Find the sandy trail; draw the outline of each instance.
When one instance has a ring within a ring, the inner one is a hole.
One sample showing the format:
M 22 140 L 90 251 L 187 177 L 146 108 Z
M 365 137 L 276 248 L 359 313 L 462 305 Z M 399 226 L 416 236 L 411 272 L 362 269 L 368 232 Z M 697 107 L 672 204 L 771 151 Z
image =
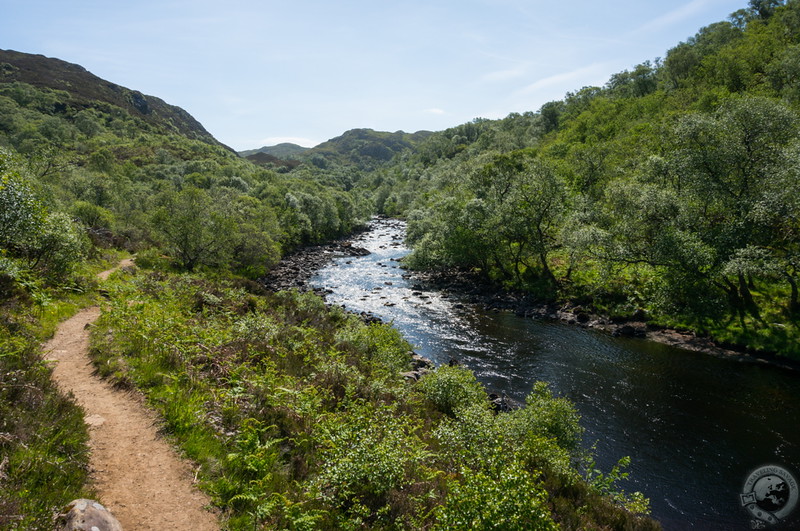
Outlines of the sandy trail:
M 90 428 L 90 440 L 92 477 L 101 501 L 118 519 L 126 531 L 153 530 L 200 531 L 220 529 L 216 517 L 203 508 L 211 501 L 193 485 L 193 471 L 157 433 L 157 417 L 133 394 L 115 390 L 105 381 L 94 375 L 89 356 L 89 327 L 100 315 L 100 308 L 95 306 L 83 310 L 60 325 L 55 336 L 43 346 L 48 359 L 54 361 L 54 379 L 65 394 L 71 392 L 85 411 L 86 421 Z M 122 261 L 118 267 L 97 275 L 103 280 L 116 269 L 129 265 L 131 261 Z

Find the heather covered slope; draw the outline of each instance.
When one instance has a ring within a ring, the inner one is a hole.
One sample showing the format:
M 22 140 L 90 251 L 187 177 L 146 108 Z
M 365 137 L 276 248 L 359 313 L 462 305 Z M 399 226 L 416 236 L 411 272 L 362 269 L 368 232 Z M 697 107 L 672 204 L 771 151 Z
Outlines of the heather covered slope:
M 157 97 L 145 95 L 138 91 L 125 88 L 100 78 L 78 65 L 66 62 L 59 59 L 8 50 L 0 50 L 0 83 L 24 83 L 34 87 L 62 91 L 69 94 L 69 98 L 54 105 L 71 106 L 77 110 L 98 108 L 105 103 L 119 108 L 166 132 L 174 132 L 187 137 L 215 145 L 221 145 L 199 122 L 183 109 L 166 103 Z

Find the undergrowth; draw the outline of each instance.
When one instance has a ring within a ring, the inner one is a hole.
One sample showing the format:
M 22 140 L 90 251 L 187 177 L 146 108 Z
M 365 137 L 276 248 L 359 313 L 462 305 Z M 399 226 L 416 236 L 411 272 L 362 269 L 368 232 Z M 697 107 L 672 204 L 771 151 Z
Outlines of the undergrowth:
M 574 409 L 566 400 L 554 397 L 543 383 L 535 386 L 523 410 L 497 415 L 470 370 L 446 366 L 425 375 L 418 384 L 406 381 L 400 373 L 410 370 L 410 347 L 391 326 L 367 324 L 335 307 L 329 309 L 317 296 L 292 292 L 266 293 L 250 282 L 211 280 L 199 276 L 140 271 L 120 276 L 108 288 L 109 302 L 92 333 L 92 355 L 98 371 L 120 386 L 140 389 L 163 417 L 163 431 L 198 465 L 201 484 L 222 511 L 226 529 L 656 529 L 658 525 L 644 515 L 646 504 L 640 496 L 624 496 L 606 476 L 585 477 L 578 469 L 586 457 L 578 444 L 582 432 Z

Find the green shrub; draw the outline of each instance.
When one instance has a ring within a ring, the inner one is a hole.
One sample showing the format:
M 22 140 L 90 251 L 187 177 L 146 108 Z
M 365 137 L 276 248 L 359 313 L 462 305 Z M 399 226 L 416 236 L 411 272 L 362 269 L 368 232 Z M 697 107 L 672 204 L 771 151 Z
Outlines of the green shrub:
M 168 271 L 171 263 L 169 258 L 163 255 L 160 250 L 153 248 L 149 248 L 136 253 L 135 262 L 138 267 L 145 269 L 161 271 Z
M 361 356 L 367 359 L 378 372 L 391 376 L 396 376 L 400 373 L 409 369 L 411 347 L 397 329 L 378 323 L 365 326 L 347 327 L 337 334 L 337 339 L 342 342 L 346 342 L 353 346 Z
M 111 229 L 114 222 L 114 217 L 112 212 L 105 208 L 85 201 L 76 201 L 72 206 L 71 211 L 72 215 L 79 220 L 82 224 L 91 229 Z
M 505 441 L 497 426 L 497 416 L 488 408 L 478 405 L 459 408 L 457 417 L 445 417 L 433 432 L 443 455 L 455 468 L 466 467 L 477 469 L 487 465 L 504 453 Z
M 28 249 L 34 236 L 40 232 L 45 221 L 46 213 L 44 206 L 34 190 L 31 180 L 10 153 L 4 149 L 0 149 L 0 249 L 5 250 L 15 256 L 20 256 Z
M 387 523 L 400 514 L 392 510 L 393 497 L 389 495 L 407 488 L 420 477 L 422 467 L 429 455 L 424 445 L 415 433 L 418 428 L 418 421 L 398 415 L 389 407 L 374 408 L 366 404 L 352 407 L 347 413 L 330 417 L 316 427 L 314 436 L 321 448 L 319 459 L 321 469 L 314 483 L 323 499 L 332 506 L 344 511 L 349 519 L 363 519 Z
M 36 237 L 28 253 L 29 259 L 33 267 L 41 269 L 47 278 L 53 281 L 63 280 L 86 257 L 89 246 L 88 238 L 79 227 L 65 213 L 54 213 L 47 216 L 40 233 Z
M 567 399 L 554 397 L 545 382 L 536 382 L 531 393 L 526 398 L 526 407 L 510 412 L 503 420 L 511 438 L 521 444 L 531 437 L 542 437 L 555 439 L 558 446 L 571 452 L 577 452 L 584 432 L 579 423 L 580 418 L 572 404 Z
M 547 492 L 533 474 L 515 463 L 492 474 L 466 469 L 462 470 L 462 479 L 451 482 L 449 494 L 444 504 L 437 512 L 435 530 L 483 530 L 494 529 L 508 531 L 559 530 L 551 515 L 546 503 Z
M 424 397 L 431 401 L 439 411 L 452 416 L 456 415 L 458 410 L 475 405 L 480 405 L 488 407 L 488 402 L 486 392 L 476 378 L 473 372 L 460 366 L 443 366 L 427 374 L 419 381 L 418 388 Z

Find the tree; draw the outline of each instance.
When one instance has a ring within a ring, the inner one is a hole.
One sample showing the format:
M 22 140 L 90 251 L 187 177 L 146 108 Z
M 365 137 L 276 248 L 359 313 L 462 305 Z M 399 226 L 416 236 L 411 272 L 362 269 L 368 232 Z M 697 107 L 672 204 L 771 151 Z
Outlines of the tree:
M 550 166 L 534 157 L 532 151 L 522 150 L 496 156 L 472 175 L 470 182 L 477 201 L 481 201 L 482 205 L 473 204 L 472 210 L 480 213 L 476 235 L 491 252 L 495 265 L 507 277 L 515 277 L 518 282 L 522 283 L 522 273 L 537 264 L 544 278 L 553 284 L 558 284 L 548 264 L 548 254 L 556 245 L 560 218 L 565 209 L 564 201 L 565 197 L 563 185 Z
M 798 137 L 798 121 L 796 115 L 784 105 L 765 98 L 748 97 L 730 99 L 713 114 L 693 114 L 682 117 L 674 131 L 675 149 L 669 154 L 678 190 L 688 195 L 685 201 L 695 212 L 694 232 L 714 250 L 713 282 L 728 295 L 731 304 L 743 321 L 745 313 L 761 318 L 751 292 L 749 277 L 771 275 L 772 267 L 762 267 L 766 255 L 753 249 L 775 248 L 785 237 L 785 228 L 771 213 L 787 211 L 793 202 L 783 190 L 796 188 L 786 176 L 790 161 L 791 147 Z
M 219 212 L 208 193 L 201 189 L 190 187 L 176 193 L 168 193 L 163 200 L 163 205 L 152 218 L 153 225 L 164 237 L 171 253 L 173 253 L 180 267 L 191 272 L 199 265 L 225 265 L 229 259 L 231 251 L 231 236 L 234 226 L 231 220 Z
M 81 227 L 74 223 L 68 214 L 57 212 L 48 215 L 45 219 L 40 231 L 36 233 L 31 244 L 25 253 L 31 268 L 38 269 L 51 281 L 57 282 L 65 279 L 77 264 L 86 257 L 89 242 Z
M 230 240 L 231 264 L 235 271 L 251 278 L 257 278 L 264 275 L 280 258 L 280 250 L 276 241 L 280 233 L 277 217 L 271 208 L 255 198 L 247 195 L 230 192 L 218 194 L 214 199 L 216 204 L 224 207 L 224 216 L 232 220 L 234 229 L 229 235 Z
M 766 19 L 770 18 L 778 7 L 784 4 L 784 0 L 749 0 L 748 4 L 750 8 L 756 15 L 762 19 Z
M 33 235 L 40 231 L 45 219 L 45 211 L 44 207 L 34 192 L 28 180 L 9 152 L 0 149 L 0 249 L 5 249 L 12 253 L 22 252 L 30 243 Z
M 58 282 L 64 279 L 78 262 L 85 257 L 88 243 L 80 228 L 65 213 L 48 213 L 32 187 L 23 169 L 14 160 L 10 153 L 0 150 L 0 252 L 18 260 L 29 268 L 38 270 L 40 274 L 49 281 Z

